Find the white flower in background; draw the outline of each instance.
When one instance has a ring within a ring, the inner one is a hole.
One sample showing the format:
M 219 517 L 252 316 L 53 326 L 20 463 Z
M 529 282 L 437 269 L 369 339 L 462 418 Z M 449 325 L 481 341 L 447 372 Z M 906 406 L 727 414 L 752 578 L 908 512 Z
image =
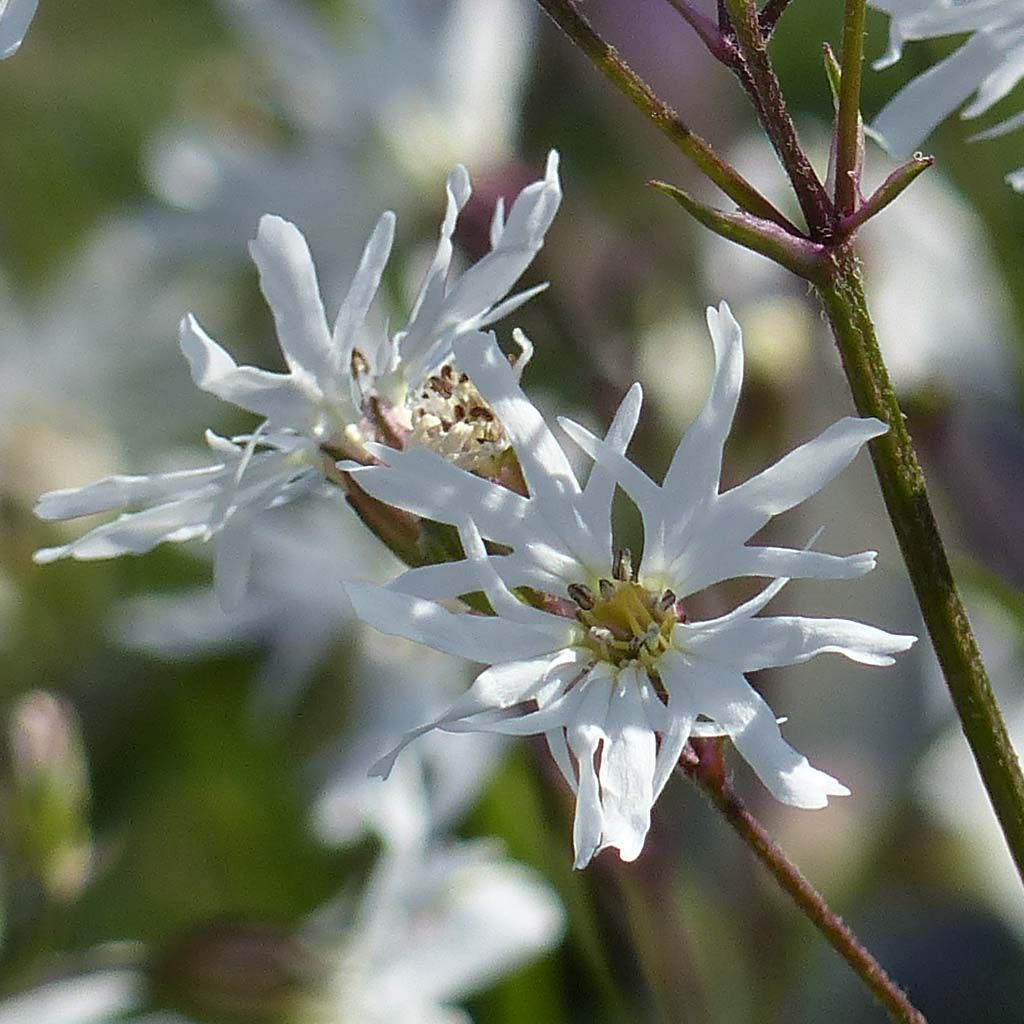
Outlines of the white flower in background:
M 130 507 L 140 507 L 68 544 L 38 552 L 37 562 L 66 557 L 93 559 L 149 551 L 159 542 L 217 538 L 217 593 L 225 608 L 237 607 L 246 590 L 251 552 L 251 526 L 255 515 L 323 486 L 338 451 L 358 454 L 365 439 L 379 435 L 402 444 L 407 435 L 444 448 L 456 459 L 466 445 L 475 461 L 483 449 L 499 456 L 504 447 L 489 411 L 481 405 L 459 405 L 466 382 L 449 361 L 454 340 L 505 317 L 544 286 L 505 298 L 542 245 L 561 199 L 556 153 L 549 154 L 545 178 L 523 189 L 505 219 L 502 202 L 496 204 L 491 232 L 492 250 L 456 279 L 450 275 L 455 223 L 471 192 L 468 174 L 460 165 L 448 179 L 448 205 L 435 255 L 406 326 L 390 337 L 365 323 L 390 252 L 395 217 L 385 212 L 378 221 L 331 331 L 327 322 L 310 253 L 297 227 L 275 216 L 265 216 L 251 248 L 289 372 L 277 373 L 237 364 L 189 315 L 181 323 L 180 344 L 198 387 L 267 419 L 245 440 L 245 447 L 208 433 L 208 441 L 224 461 L 190 471 L 130 477 L 113 476 L 87 486 L 44 494 L 36 507 L 39 516 L 53 521 Z M 439 418 L 435 406 L 449 408 L 451 420 Z
M 990 809 L 988 798 L 961 726 L 949 709 L 948 695 L 942 673 L 933 655 L 928 658 L 929 679 L 925 697 L 929 697 L 933 740 L 917 764 L 913 779 L 914 796 L 933 819 L 957 839 L 965 856 L 958 863 L 958 886 L 984 897 L 990 908 L 1024 937 L 1024 905 L 1019 898 L 1020 876 L 1006 848 L 1006 840 Z M 1020 683 L 1024 661 L 1024 637 L 1018 615 L 983 591 L 967 589 L 968 610 L 995 692 L 1003 708 L 1011 741 L 1018 752 L 1024 749 L 1024 705 Z
M 499 167 L 513 161 L 519 108 L 532 45 L 534 12 L 519 0 L 362 0 L 347 5 L 343 26 L 316 13 L 312 4 L 293 0 L 220 0 L 219 5 L 270 79 L 266 88 L 246 91 L 245 102 L 252 103 L 252 93 L 269 95 L 265 116 L 271 137 L 283 118 L 288 137 L 271 143 L 255 138 L 248 120 L 234 137 L 220 120 L 212 132 L 188 124 L 164 131 L 150 146 L 149 172 L 155 191 L 177 210 L 148 211 L 167 250 L 183 255 L 220 250 L 232 258 L 258 216 L 270 208 L 306 228 L 329 297 L 334 298 L 340 276 L 359 254 L 352 242 L 368 233 L 375 210 L 398 195 L 408 204 L 418 204 L 421 190 L 458 159 L 479 168 Z
M 296 996 L 295 1019 L 323 1022 L 358 1021 L 362 1024 L 470 1024 L 470 1015 L 455 1005 L 555 946 L 564 931 L 565 913 L 554 891 L 532 871 L 503 857 L 493 843 L 480 841 L 387 853 L 378 860 L 354 908 L 343 895 L 339 906 L 328 906 L 315 913 L 305 936 L 318 953 L 317 965 L 324 977 Z M 142 969 L 101 971 L 53 982 L 0 1002 L 0 1024 L 188 1024 L 201 1016 L 151 1008 L 148 979 Z M 234 958 L 177 981 L 190 1003 L 222 1010 L 219 971 L 229 971 L 227 1004 L 234 1013 L 239 1003 L 238 983 L 248 971 L 269 972 L 266 957 L 253 961 L 251 950 L 241 949 Z
M 445 833 L 464 816 L 490 778 L 505 745 L 502 737 L 481 734 L 461 737 L 454 758 L 450 737 L 432 736 L 399 764 L 388 786 L 366 776 L 366 767 L 392 746 L 395 736 L 438 714 L 468 682 L 464 663 L 360 627 L 342 584 L 343 578 L 390 578 L 399 570 L 400 562 L 337 502 L 326 497 L 299 502 L 265 515 L 253 525 L 253 582 L 241 606 L 229 613 L 222 610 L 211 588 L 145 595 L 123 604 L 114 626 L 118 639 L 131 648 L 171 659 L 202 657 L 233 649 L 262 649 L 264 657 L 258 676 L 253 712 L 260 716 L 294 713 L 303 689 L 338 644 L 346 644 L 354 661 L 348 677 L 359 681 L 373 675 L 375 685 L 352 687 L 345 730 L 314 756 L 305 772 L 319 792 L 313 814 L 317 833 L 334 845 L 356 842 L 370 830 L 392 847 L 410 846 Z
M 630 861 L 641 852 L 653 805 L 692 735 L 728 735 L 776 798 L 800 807 L 820 807 L 848 790 L 785 743 L 770 708 L 744 678 L 745 672 L 803 662 L 830 651 L 866 664 L 885 665 L 915 641 L 848 620 L 756 616 L 790 577 L 853 578 L 874 568 L 874 552 L 845 556 L 746 544 L 772 518 L 816 493 L 849 463 L 867 440 L 886 432 L 880 421 L 845 418 L 742 486 L 718 493 L 722 451 L 733 419 L 742 379 L 742 334 L 725 304 L 707 313 L 717 361 L 708 402 L 681 441 L 663 484 L 658 486 L 624 457 L 641 408 L 639 385 L 629 390 L 604 441 L 568 420 L 562 426 L 597 463 L 582 490 L 559 444 L 523 393 L 497 345 L 464 338 L 454 346 L 457 358 L 512 438 L 530 498 L 465 472 L 426 449 L 376 450 L 390 465 L 352 469 L 361 485 L 383 501 L 458 527 L 468 559 L 409 571 L 387 588 L 349 583 L 348 591 L 361 618 L 380 629 L 489 666 L 443 716 L 413 731 L 373 770 L 385 776 L 406 743 L 432 729 L 545 735 L 554 758 L 577 795 L 574 841 L 577 867 L 608 846 Z M 781 577 L 728 616 L 690 623 L 681 599 L 716 582 L 735 576 Z M 610 506 L 617 483 L 641 509 L 645 535 L 643 560 L 634 570 L 627 552 L 614 548 Z M 455 614 L 433 600 L 483 590 L 497 615 Z M 510 589 L 525 586 L 543 594 L 542 609 L 523 602 Z M 487 555 L 483 538 L 512 549 L 508 555 Z
M 0 1024 L 132 1024 L 140 1019 L 130 1015 L 140 1005 L 144 988 L 143 980 L 138 972 L 118 969 L 93 972 L 47 983 L 23 994 L 12 996 L 0 1002 Z
M 359 840 L 370 830 L 391 849 L 421 847 L 448 834 L 465 817 L 497 770 L 508 741 L 504 737 L 482 733 L 453 737 L 431 734 L 402 760 L 385 786 L 379 778 L 369 777 L 366 769 L 393 745 L 394 737 L 440 715 L 468 682 L 465 662 L 364 628 L 358 635 L 350 679 L 354 680 L 350 721 L 345 733 L 312 765 L 315 776 L 326 779 L 314 810 L 316 832 L 328 843 L 346 844 Z M 365 686 L 365 680 L 373 678 L 375 685 Z
M 469 1024 L 470 1016 L 452 1004 L 478 991 L 554 946 L 564 930 L 564 912 L 552 889 L 530 870 L 501 857 L 493 843 L 476 841 L 380 858 L 354 920 L 340 936 L 341 950 L 325 1000 L 326 1012 L 335 1007 L 341 1018 L 368 1024 Z
M 970 33 L 970 38 L 952 54 L 910 82 L 879 113 L 871 128 L 897 157 L 910 156 L 938 124 L 973 97 L 960 113 L 963 118 L 975 118 L 985 113 L 1012 91 L 1024 75 L 1024 7 L 1016 0 L 871 0 L 873 6 L 891 15 L 889 51 L 875 65 L 876 69 L 885 68 L 899 59 L 905 42 Z M 1010 118 L 980 134 L 979 138 L 994 137 L 1024 125 L 1024 114 Z M 1024 169 L 1011 174 L 1007 180 L 1020 191 L 1024 186 Z
M 0 0 L 0 60 L 12 56 L 18 51 L 38 6 L 38 0 Z

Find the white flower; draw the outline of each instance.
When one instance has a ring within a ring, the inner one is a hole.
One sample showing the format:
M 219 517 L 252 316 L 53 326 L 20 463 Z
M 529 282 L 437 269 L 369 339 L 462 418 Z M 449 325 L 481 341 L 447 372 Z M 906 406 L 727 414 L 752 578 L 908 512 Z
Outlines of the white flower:
M 624 456 L 641 408 L 639 385 L 630 389 L 603 441 L 568 420 L 562 426 L 596 461 L 589 480 L 581 489 L 559 444 L 521 390 L 496 344 L 465 340 L 455 345 L 456 356 L 508 431 L 529 489 L 529 498 L 464 472 L 425 449 L 377 450 L 391 465 L 354 469 L 360 484 L 380 499 L 459 527 L 467 560 L 409 571 L 388 588 L 355 583 L 347 586 L 358 614 L 375 627 L 490 666 L 444 716 L 414 731 L 373 770 L 386 775 L 402 746 L 428 730 L 544 733 L 558 765 L 577 794 L 574 840 L 578 867 L 604 847 L 615 847 L 625 861 L 641 852 L 653 805 L 692 735 L 728 735 L 776 798 L 799 807 L 820 807 L 848 790 L 785 743 L 769 706 L 744 679 L 745 672 L 803 662 L 830 651 L 866 664 L 885 665 L 915 641 L 848 620 L 756 616 L 791 577 L 852 578 L 873 568 L 874 552 L 845 556 L 746 544 L 773 517 L 815 494 L 849 463 L 867 440 L 887 430 L 880 421 L 845 418 L 765 471 L 730 491 L 718 492 L 722 451 L 736 409 L 742 376 L 742 332 L 724 303 L 707 314 L 717 360 L 708 402 L 681 441 L 662 486 L 655 484 Z M 681 598 L 735 575 L 778 577 L 758 596 L 717 620 L 688 622 Z M 615 549 L 611 527 L 611 500 L 618 483 L 641 510 L 645 535 L 643 560 L 634 570 L 627 552 Z M 431 599 L 484 590 L 497 615 L 454 614 Z M 543 610 L 519 599 L 510 589 L 525 586 L 541 593 Z M 487 555 L 482 537 L 511 548 L 509 555 Z
M 369 1024 L 469 1024 L 469 1015 L 450 1004 L 479 990 L 556 944 L 564 928 L 564 911 L 550 887 L 529 870 L 500 856 L 491 842 L 471 842 L 381 858 L 370 879 L 355 921 L 348 927 L 327 998 L 344 1019 Z
M 324 483 L 318 467 L 319 453 L 301 440 L 286 434 L 252 435 L 245 447 L 207 431 L 207 442 L 223 461 L 195 469 L 138 476 L 113 475 L 83 487 L 53 491 L 40 496 L 34 512 L 44 520 L 66 520 L 108 511 L 132 509 L 65 545 L 41 549 L 33 557 L 41 565 L 66 557 L 86 561 L 148 552 L 161 543 L 216 539 L 216 587 L 223 607 L 236 607 L 243 596 L 249 573 L 252 519 L 261 511 L 284 504 Z
M 379 218 L 332 328 L 328 327 L 310 251 L 297 227 L 275 216 L 264 216 L 251 250 L 265 296 L 272 311 L 288 373 L 282 374 L 236 364 L 226 351 L 209 338 L 191 315 L 181 322 L 180 343 L 198 387 L 266 419 L 271 428 L 296 430 L 317 443 L 343 444 L 346 430 L 358 434 L 360 419 L 378 420 L 382 412 L 372 404 L 379 401 L 401 407 L 409 391 L 421 390 L 429 375 L 448 358 L 454 338 L 498 321 L 533 296 L 542 286 L 505 298 L 541 247 L 561 199 L 556 152 L 549 154 L 545 178 L 526 187 L 516 199 L 505 222 L 502 204 L 497 204 L 491 234 L 492 250 L 455 280 L 451 280 L 452 238 L 458 216 L 471 195 L 469 176 L 462 166 L 455 167 L 447 183 L 448 202 L 435 255 L 405 327 L 390 337 L 372 331 L 365 322 L 389 256 L 394 232 L 394 215 L 388 211 Z
M 970 33 L 970 38 L 952 54 L 910 82 L 880 112 L 871 128 L 895 156 L 909 156 L 938 124 L 973 96 L 960 115 L 966 119 L 980 116 L 1009 94 L 1024 75 L 1024 7 L 1016 0 L 871 0 L 873 6 L 891 15 L 889 51 L 875 65 L 876 69 L 886 67 L 900 58 L 904 42 Z M 1024 115 L 1017 115 L 980 134 L 979 138 L 1000 135 L 1024 124 Z M 1024 187 L 1024 171 L 1018 171 L 1007 178 L 1017 188 Z
M 74 543 L 38 552 L 37 562 L 69 556 L 86 560 L 147 551 L 160 542 L 217 537 L 217 589 L 224 608 L 237 607 L 246 589 L 253 516 L 323 484 L 330 460 L 320 449 L 358 451 L 364 439 L 380 432 L 400 444 L 408 432 L 433 442 L 427 409 L 409 406 L 425 388 L 436 388 L 450 400 L 455 397 L 447 382 L 454 372 L 449 361 L 453 342 L 509 314 L 545 285 L 505 298 L 542 245 L 561 199 L 557 152 L 548 156 L 545 178 L 526 187 L 515 200 L 506 221 L 501 201 L 495 207 L 489 252 L 454 281 L 450 275 L 455 223 L 471 192 L 468 174 L 460 165 L 448 177 L 448 205 L 435 255 L 406 326 L 390 337 L 372 332 L 365 323 L 390 252 L 395 218 L 387 212 L 378 221 L 331 331 L 327 323 L 312 259 L 300 230 L 280 218 L 265 215 L 251 248 L 289 372 L 276 373 L 238 364 L 188 315 L 180 323 L 180 345 L 198 387 L 265 418 L 243 448 L 210 434 L 210 442 L 227 461 L 184 473 L 108 478 L 86 487 L 49 493 L 40 498 L 36 512 L 44 519 L 63 519 L 138 505 L 146 507 L 90 532 Z M 492 420 L 482 420 L 469 439 L 493 434 Z
M 18 51 L 36 11 L 38 0 L 0 0 L 0 60 L 12 56 Z

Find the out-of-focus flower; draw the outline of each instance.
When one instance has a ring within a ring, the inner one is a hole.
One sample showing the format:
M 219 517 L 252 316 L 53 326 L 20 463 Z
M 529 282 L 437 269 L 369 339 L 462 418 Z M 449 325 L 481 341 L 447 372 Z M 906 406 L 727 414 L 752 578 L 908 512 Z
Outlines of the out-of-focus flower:
M 185 255 L 219 249 L 232 258 L 257 217 L 270 208 L 302 226 L 316 254 L 327 293 L 334 297 L 338 279 L 358 254 L 352 243 L 369 231 L 374 209 L 398 196 L 417 194 L 458 158 L 482 169 L 505 165 L 512 159 L 522 86 L 532 41 L 533 12 L 518 0 L 362 0 L 347 6 L 344 27 L 315 14 L 312 5 L 291 0 L 219 0 L 222 9 L 269 75 L 266 121 L 286 124 L 286 137 L 277 143 L 254 141 L 252 130 L 204 132 L 189 126 L 169 129 L 152 142 L 149 165 L 155 191 L 178 210 L 150 213 L 166 248 Z
M 340 953 L 324 999 L 325 1008 L 333 1008 L 339 1017 L 374 1024 L 467 1024 L 469 1015 L 452 1005 L 551 948 L 558 941 L 564 926 L 564 912 L 552 889 L 531 871 L 502 857 L 492 843 L 477 841 L 381 858 L 353 920 L 339 938 Z
M 0 60 L 9 57 L 18 52 L 38 5 L 38 0 L 0 0 Z
M 960 868 L 958 884 L 981 894 L 998 913 L 1024 937 L 1024 906 L 1019 898 L 1020 876 L 1006 847 L 1006 841 L 992 811 L 972 755 L 960 725 L 949 712 L 945 685 L 937 662 L 930 658 L 933 723 L 941 708 L 943 724 L 918 764 L 913 781 L 915 796 L 932 817 L 957 838 L 967 856 Z M 1016 751 L 1024 750 L 1024 696 L 1020 684 L 1024 650 L 1019 619 L 980 591 L 968 591 L 970 616 L 994 687 L 1004 708 L 1007 727 Z
M 569 420 L 561 425 L 597 463 L 582 490 L 558 443 L 521 389 L 496 344 L 456 343 L 456 355 L 508 432 L 529 489 L 528 498 L 466 473 L 426 449 L 375 450 L 389 465 L 352 469 L 361 485 L 383 501 L 458 527 L 467 559 L 409 571 L 388 587 L 348 584 L 355 609 L 372 626 L 490 666 L 443 716 L 411 732 L 374 770 L 386 775 L 403 746 L 431 729 L 545 735 L 555 760 L 577 795 L 574 835 L 577 867 L 605 847 L 616 847 L 625 861 L 639 856 L 649 826 L 651 806 L 666 783 L 691 735 L 728 735 L 776 798 L 799 807 L 820 807 L 848 790 L 786 744 L 769 707 L 744 678 L 744 672 L 804 662 L 822 653 L 837 653 L 866 664 L 885 665 L 914 642 L 853 621 L 794 617 L 755 617 L 791 577 L 841 579 L 860 576 L 874 567 L 874 552 L 845 556 L 746 544 L 773 516 L 796 506 L 837 476 L 869 439 L 886 432 L 879 420 L 846 418 L 739 487 L 719 494 L 722 452 L 738 402 L 743 363 L 741 330 L 725 304 L 707 313 L 716 355 L 716 371 L 707 403 L 681 441 L 662 486 L 655 484 L 624 456 L 641 410 L 639 384 L 628 392 L 604 441 Z M 689 623 L 681 598 L 737 575 L 779 577 L 756 597 L 721 618 Z M 643 560 L 634 570 L 628 553 L 614 548 L 610 507 L 616 485 L 621 485 L 641 511 L 645 537 Z M 431 599 L 485 591 L 496 616 L 455 615 Z M 539 608 L 521 601 L 510 589 L 526 586 L 544 595 Z M 488 555 L 482 537 L 512 549 L 508 555 Z
M 5 490 L 28 500 L 66 475 L 69 466 L 80 474 L 91 463 L 113 464 L 119 447 L 134 456 L 167 449 L 169 437 L 176 444 L 198 426 L 201 406 L 177 351 L 159 342 L 187 302 L 199 298 L 212 312 L 221 312 L 216 292 L 206 281 L 160 267 L 154 236 L 138 222 L 115 220 L 101 223 L 37 294 L 30 296 L 0 284 L 0 354 L 5 372 L 0 378 L 0 479 Z
M 502 737 L 483 735 L 461 737 L 455 758 L 447 737 L 432 736 L 401 763 L 387 786 L 367 776 L 366 769 L 388 749 L 396 735 L 440 713 L 466 682 L 464 666 L 454 659 L 381 636 L 358 625 L 342 583 L 343 578 L 390 578 L 401 564 L 334 500 L 313 498 L 261 517 L 254 526 L 252 587 L 239 608 L 225 613 L 209 588 L 135 598 L 123 605 L 114 628 L 119 639 L 130 647 L 170 658 L 200 657 L 228 649 L 261 648 L 265 653 L 256 689 L 254 713 L 273 716 L 293 709 L 302 690 L 334 644 L 345 638 L 353 649 L 353 679 L 375 678 L 374 686 L 353 688 L 346 729 L 311 760 L 307 773 L 320 791 L 314 811 L 315 829 L 328 842 L 340 844 L 355 842 L 370 831 L 392 848 L 416 845 L 445 834 L 464 814 L 489 779 L 504 746 Z
M 490 780 L 506 745 L 505 737 L 487 734 L 464 735 L 454 739 L 431 733 L 398 764 L 385 786 L 379 778 L 367 776 L 367 767 L 376 761 L 393 745 L 395 736 L 439 715 L 467 682 L 465 665 L 447 655 L 423 649 L 394 638 L 363 630 L 359 635 L 351 677 L 356 680 L 375 679 L 374 686 L 357 685 L 350 725 L 337 742 L 337 753 L 330 751 L 313 766 L 318 775 L 328 777 L 315 808 L 315 829 L 326 841 L 345 844 L 372 832 L 391 849 L 421 848 L 445 835 L 459 823 Z
M 891 15 L 889 51 L 875 65 L 876 69 L 886 67 L 900 59 L 904 42 L 970 33 L 970 38 L 952 54 L 910 82 L 879 113 L 871 128 L 896 157 L 910 156 L 938 124 L 973 96 L 960 115 L 965 118 L 979 117 L 1010 93 L 1024 75 L 1024 10 L 1018 0 L 871 0 L 873 6 Z M 1006 133 L 1024 124 L 1024 115 L 1015 116 L 985 131 L 978 137 L 991 137 Z M 1022 188 L 1023 170 L 1013 173 L 1006 179 L 1018 189 Z
M 378 860 L 356 902 L 344 899 L 316 913 L 310 925 L 298 933 L 244 922 L 207 924 L 184 934 L 151 960 L 149 969 L 106 971 L 51 983 L 0 1003 L 0 1024 L 186 1024 L 190 1021 L 227 1020 L 271 1024 L 339 1024 L 350 1020 L 373 1024 L 469 1024 L 470 1016 L 454 1005 L 555 946 L 564 930 L 564 910 L 552 889 L 532 871 L 505 858 L 493 843 L 477 841 L 388 852 Z
M 252 250 L 289 372 L 282 374 L 239 365 L 189 315 L 181 322 L 180 343 L 198 387 L 267 419 L 240 445 L 207 432 L 208 443 L 224 461 L 193 470 L 144 476 L 113 476 L 83 487 L 43 494 L 35 511 L 51 521 L 141 505 L 143 511 L 128 513 L 69 544 L 37 552 L 37 562 L 65 557 L 92 559 L 149 551 L 160 542 L 217 538 L 216 578 L 218 595 L 225 608 L 237 607 L 246 590 L 251 554 L 251 525 L 257 514 L 324 485 L 338 453 L 359 453 L 364 438 L 378 436 L 402 444 L 408 435 L 438 444 L 437 433 L 459 438 L 459 446 L 469 445 L 475 460 L 496 428 L 488 411 L 477 405 L 460 406 L 455 391 L 464 384 L 448 362 L 454 340 L 511 313 L 540 289 L 536 288 L 505 298 L 542 245 L 561 198 L 556 152 L 550 153 L 545 177 L 521 191 L 505 220 L 502 202 L 495 204 L 490 251 L 454 281 L 449 278 L 455 223 L 471 192 L 468 174 L 460 165 L 448 179 L 448 206 L 435 255 L 406 326 L 391 336 L 372 331 L 365 322 L 390 252 L 395 217 L 381 215 L 331 331 L 328 326 L 309 249 L 296 226 L 273 216 L 264 217 Z M 451 422 L 437 415 L 436 407 L 452 407 Z
M 28 992 L 0 1001 L 0 1024 L 132 1024 L 138 1019 L 129 1015 L 139 1004 L 143 987 L 142 978 L 136 971 L 118 969 L 101 971 L 50 982 Z
M 228 613 L 221 608 L 213 590 L 207 587 L 145 595 L 125 601 L 116 614 L 113 631 L 125 646 L 169 659 L 198 658 L 231 650 L 262 649 L 266 655 L 256 686 L 256 711 L 273 714 L 289 710 L 332 646 L 354 622 L 354 614 L 340 580 L 353 576 L 383 579 L 397 571 L 400 563 L 338 500 L 334 491 L 324 495 L 316 494 L 257 518 L 252 527 L 252 583 L 243 603 Z

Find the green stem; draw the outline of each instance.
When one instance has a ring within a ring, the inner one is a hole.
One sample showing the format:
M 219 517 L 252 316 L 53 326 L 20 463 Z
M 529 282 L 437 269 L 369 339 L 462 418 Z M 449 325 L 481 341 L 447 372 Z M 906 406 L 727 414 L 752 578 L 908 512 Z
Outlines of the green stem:
M 800 234 L 799 230 L 737 171 L 727 163 L 699 136 L 687 127 L 675 111 L 661 100 L 648 85 L 594 29 L 572 0 L 536 0 L 539 4 L 572 42 L 577 45 L 617 88 L 657 125 L 673 144 L 742 209 L 758 217 L 769 220 L 793 234 Z
M 865 416 L 877 417 L 890 425 L 889 433 L 871 442 L 870 449 L 883 495 L 929 633 L 967 739 L 1018 871 L 1024 880 L 1024 776 L 993 693 L 932 512 L 923 475 L 897 399 L 888 376 L 867 305 L 859 263 L 851 247 L 842 245 L 832 252 L 828 275 L 816 286 L 831 325 L 858 411 Z
M 801 911 L 843 958 L 898 1024 L 927 1024 L 925 1017 L 911 1003 L 906 995 L 805 877 L 769 835 L 736 794 L 727 778 L 719 749 L 710 756 L 702 753 L 698 764 L 688 766 L 684 773 L 696 781 L 714 805 Z
M 836 126 L 837 143 L 836 152 L 836 205 L 839 216 L 849 216 L 855 211 L 858 197 L 858 171 L 862 141 L 862 128 L 860 118 L 860 101 L 865 32 L 866 0 L 846 0 L 842 42 L 841 66 L 842 70 Z

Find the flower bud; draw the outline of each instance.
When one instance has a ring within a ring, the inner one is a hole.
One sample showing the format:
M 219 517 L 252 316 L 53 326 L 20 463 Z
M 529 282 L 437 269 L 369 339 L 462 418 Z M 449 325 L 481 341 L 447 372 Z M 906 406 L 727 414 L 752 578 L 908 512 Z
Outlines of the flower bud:
M 68 701 L 38 690 L 18 700 L 9 721 L 10 791 L 14 844 L 29 870 L 36 875 L 52 898 L 72 899 L 86 883 L 93 855 L 88 822 L 89 788 L 86 760 L 76 714 Z

